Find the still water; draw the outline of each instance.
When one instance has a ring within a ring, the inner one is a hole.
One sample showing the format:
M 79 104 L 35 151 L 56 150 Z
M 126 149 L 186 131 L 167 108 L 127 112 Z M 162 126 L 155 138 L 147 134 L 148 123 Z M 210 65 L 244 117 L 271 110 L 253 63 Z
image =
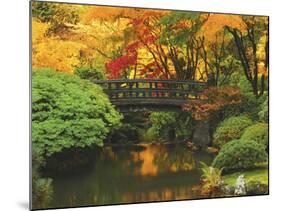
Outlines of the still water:
M 161 144 L 152 144 L 132 146 L 112 147 L 105 147 L 100 149 L 98 157 L 93 160 L 89 168 L 78 173 L 70 173 L 63 175 L 53 176 L 54 194 L 51 206 L 56 207 L 82 206 L 93 205 L 113 204 L 139 202 L 200 198 L 200 178 L 201 174 L 200 169 L 200 161 L 210 164 L 213 159 L 213 155 L 205 152 L 193 152 L 188 149 L 185 142 L 180 144 L 171 144 L 167 145 Z

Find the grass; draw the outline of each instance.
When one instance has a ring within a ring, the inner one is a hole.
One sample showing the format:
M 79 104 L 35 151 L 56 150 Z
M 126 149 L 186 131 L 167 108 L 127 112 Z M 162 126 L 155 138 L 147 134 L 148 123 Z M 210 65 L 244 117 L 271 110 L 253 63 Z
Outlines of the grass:
M 224 182 L 229 185 L 231 186 L 235 186 L 238 176 L 242 174 L 245 176 L 246 182 L 253 181 L 257 181 L 261 183 L 261 184 L 265 184 L 268 185 L 268 168 L 264 166 L 261 166 L 257 168 L 252 170 L 242 171 L 237 172 L 229 174 L 224 175 L 223 178 Z

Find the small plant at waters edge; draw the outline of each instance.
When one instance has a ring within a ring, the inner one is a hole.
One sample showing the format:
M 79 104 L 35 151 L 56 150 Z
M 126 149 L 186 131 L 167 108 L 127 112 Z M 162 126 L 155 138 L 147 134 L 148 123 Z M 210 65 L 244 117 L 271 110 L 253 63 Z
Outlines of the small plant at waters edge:
M 222 169 L 219 169 L 211 166 L 207 166 L 205 163 L 201 162 L 199 163 L 202 165 L 201 169 L 203 173 L 201 177 L 202 183 L 203 181 L 202 188 L 202 194 L 207 195 L 210 197 L 217 196 L 222 193 L 222 188 L 224 183 L 222 177 Z
M 39 178 L 35 180 L 33 184 L 33 195 L 32 193 L 33 201 L 32 208 L 46 208 L 49 203 L 52 199 L 53 195 L 53 190 L 52 179 L 48 178 Z
M 48 178 L 41 178 L 39 171 L 40 168 L 45 165 L 45 161 L 38 150 L 33 147 L 32 152 L 32 208 L 35 209 L 46 208 L 52 199 L 53 195 L 53 190 L 52 179 Z

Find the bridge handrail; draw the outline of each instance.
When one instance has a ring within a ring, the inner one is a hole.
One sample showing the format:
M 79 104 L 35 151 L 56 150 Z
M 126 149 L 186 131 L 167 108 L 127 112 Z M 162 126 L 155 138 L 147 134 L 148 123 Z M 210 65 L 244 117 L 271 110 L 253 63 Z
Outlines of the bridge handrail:
M 176 84 L 189 84 L 194 85 L 207 86 L 207 83 L 205 82 L 189 80 L 169 80 L 151 79 L 115 79 L 111 80 L 96 80 L 92 82 L 98 84 L 115 83 L 159 83 Z
M 166 88 L 161 89 L 157 88 L 159 89 L 153 88 L 154 89 L 144 88 L 140 88 L 136 89 L 136 88 L 134 89 L 103 89 L 106 91 L 110 91 L 110 93 L 133 93 L 144 92 L 149 93 L 147 92 L 158 93 L 156 92 L 163 93 L 168 92 L 173 93 L 190 94 L 202 93 L 204 91 L 198 90 L 199 91 L 190 90 L 172 89 L 164 89 Z

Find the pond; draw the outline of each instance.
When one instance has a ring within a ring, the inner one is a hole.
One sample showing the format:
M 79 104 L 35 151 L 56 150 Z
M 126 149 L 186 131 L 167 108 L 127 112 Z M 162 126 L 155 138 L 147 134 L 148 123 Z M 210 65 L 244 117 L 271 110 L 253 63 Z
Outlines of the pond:
M 99 149 L 99 155 L 92 162 L 90 167 L 81 171 L 51 176 L 53 179 L 54 193 L 51 207 L 65 207 L 95 205 L 114 204 L 141 202 L 203 198 L 200 194 L 200 178 L 201 174 L 200 167 L 200 161 L 210 164 L 215 155 L 200 151 L 193 152 L 189 150 L 186 143 L 178 144 L 145 144 L 130 146 L 115 147 L 111 146 L 105 147 Z

